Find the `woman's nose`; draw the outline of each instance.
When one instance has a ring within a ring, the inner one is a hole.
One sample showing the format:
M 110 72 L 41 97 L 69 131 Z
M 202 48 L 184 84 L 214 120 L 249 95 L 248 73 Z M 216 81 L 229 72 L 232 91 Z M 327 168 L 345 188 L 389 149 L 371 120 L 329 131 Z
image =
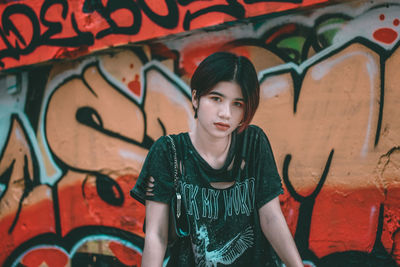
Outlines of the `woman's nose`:
M 231 117 L 231 106 L 227 103 L 223 103 L 220 105 L 219 114 L 219 115 L 221 118 L 228 119 Z

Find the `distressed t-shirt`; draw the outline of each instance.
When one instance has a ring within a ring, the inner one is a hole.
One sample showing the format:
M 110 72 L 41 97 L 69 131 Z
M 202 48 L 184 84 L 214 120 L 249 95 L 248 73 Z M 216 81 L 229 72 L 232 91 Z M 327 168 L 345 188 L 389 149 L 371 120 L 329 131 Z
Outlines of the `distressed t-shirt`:
M 174 141 L 181 168 L 178 188 L 181 192 L 188 216 L 190 227 L 190 238 L 184 239 L 185 244 L 176 243 L 171 250 L 170 263 L 176 266 L 267 266 L 270 261 L 270 254 L 269 245 L 262 232 L 258 216 L 258 209 L 283 192 L 280 178 L 268 138 L 259 127 L 251 125 L 242 133 L 232 132 L 232 139 L 225 164 L 219 169 L 212 168 L 200 155 L 196 150 L 191 141 L 188 133 L 183 133 L 171 136 Z M 172 151 L 167 137 L 163 136 L 154 143 L 148 154 L 136 184 L 131 191 L 131 195 L 142 203 L 147 199 L 166 203 L 170 203 L 171 199 L 175 193 L 173 173 L 174 168 Z M 210 183 L 219 182 L 233 182 L 230 187 L 223 189 L 214 188 Z M 151 190 L 152 195 L 146 195 L 149 176 L 154 178 L 154 186 Z M 188 244 L 192 249 L 187 249 Z

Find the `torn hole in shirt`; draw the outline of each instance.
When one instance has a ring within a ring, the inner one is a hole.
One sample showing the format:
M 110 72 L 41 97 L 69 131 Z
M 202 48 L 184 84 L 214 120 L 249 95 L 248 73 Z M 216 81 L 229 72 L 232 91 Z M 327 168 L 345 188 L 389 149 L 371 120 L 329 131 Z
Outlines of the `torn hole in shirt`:
M 185 167 L 183 163 L 182 162 L 181 160 L 180 164 L 179 168 L 180 166 L 180 173 L 183 177 L 185 171 Z
M 155 181 L 153 177 L 150 177 L 149 176 L 147 185 L 146 190 L 146 196 L 154 196 L 153 192 L 154 188 L 154 183 Z
M 241 163 L 241 167 L 240 165 L 241 170 L 244 170 L 245 164 L 246 166 L 246 161 L 243 159 Z
M 228 171 L 232 170 L 235 159 L 236 158 L 233 158 L 230 164 L 227 169 Z
M 225 189 L 230 187 L 234 185 L 235 183 L 235 181 L 229 181 L 225 182 L 214 182 L 210 183 L 211 186 L 216 189 Z M 246 161 L 243 159 L 240 166 L 241 171 L 243 171 L 246 164 Z M 231 163 L 228 167 L 228 170 L 232 170 L 233 166 L 234 159 Z
M 235 181 L 231 181 L 227 182 L 210 182 L 210 184 L 213 188 L 218 189 L 225 189 L 230 187 L 234 185 L 235 183 Z

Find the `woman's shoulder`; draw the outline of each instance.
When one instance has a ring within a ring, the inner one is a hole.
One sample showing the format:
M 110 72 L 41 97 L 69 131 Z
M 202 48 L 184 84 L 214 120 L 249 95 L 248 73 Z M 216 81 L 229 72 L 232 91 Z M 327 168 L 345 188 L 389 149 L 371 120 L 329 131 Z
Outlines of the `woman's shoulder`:
M 183 133 L 164 135 L 159 137 L 153 144 L 151 148 L 151 150 L 158 150 L 163 149 L 161 150 L 166 150 L 171 142 L 171 141 L 174 142 L 175 145 L 181 145 L 184 139 L 187 134 L 186 132 L 181 132 Z
M 159 144 L 166 143 L 169 138 L 171 137 L 175 140 L 181 139 L 188 133 L 186 132 L 180 132 L 182 133 L 173 134 L 163 135 L 159 137 L 158 138 L 154 143 L 155 144 Z
M 151 149 L 154 149 L 165 146 L 167 142 L 166 136 L 164 135 L 162 136 L 161 136 L 157 139 L 156 139 L 151 147 Z
M 252 144 L 256 147 L 262 147 L 266 146 L 270 147 L 270 142 L 265 131 L 260 127 L 256 125 L 249 125 L 246 130 L 248 133 L 244 135 L 247 136 L 247 140 L 248 144 Z
M 252 136 L 254 139 L 254 137 L 259 138 L 259 137 L 266 138 L 267 136 L 264 130 L 260 127 L 252 124 L 253 125 L 249 125 L 245 131 L 248 131 L 248 136 Z
M 247 130 L 253 132 L 264 132 L 263 129 L 256 125 L 252 124 L 250 124 L 249 126 L 248 124 Z

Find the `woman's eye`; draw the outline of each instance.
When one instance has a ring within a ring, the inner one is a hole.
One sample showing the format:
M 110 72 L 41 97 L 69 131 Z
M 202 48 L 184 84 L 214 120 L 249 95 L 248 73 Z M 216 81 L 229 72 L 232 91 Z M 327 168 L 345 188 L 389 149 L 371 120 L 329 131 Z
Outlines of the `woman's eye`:
M 243 103 L 239 102 L 234 102 L 234 105 L 238 107 L 243 107 Z
M 212 100 L 218 102 L 220 102 L 222 100 L 218 97 L 211 97 Z

